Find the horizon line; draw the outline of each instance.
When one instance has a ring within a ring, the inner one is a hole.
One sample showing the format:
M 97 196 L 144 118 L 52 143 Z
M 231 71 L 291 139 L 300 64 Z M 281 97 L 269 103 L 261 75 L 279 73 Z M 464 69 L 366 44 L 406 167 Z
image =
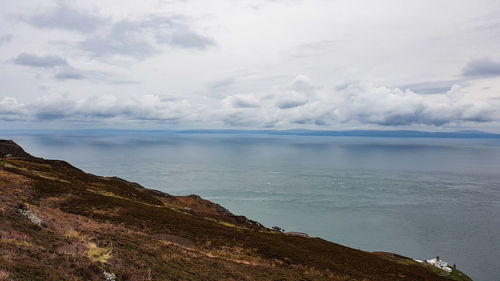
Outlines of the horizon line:
M 0 132 L 34 133 L 47 132 L 79 132 L 83 133 L 102 132 L 134 132 L 184 134 L 236 134 L 281 135 L 308 136 L 347 136 L 370 137 L 425 137 L 458 138 L 500 138 L 500 134 L 490 132 L 475 130 L 466 130 L 449 132 L 441 131 L 399 130 L 366 130 L 362 129 L 342 130 L 318 130 L 298 128 L 292 129 L 185 129 L 179 130 L 157 129 L 120 129 L 98 128 L 96 129 L 0 129 Z

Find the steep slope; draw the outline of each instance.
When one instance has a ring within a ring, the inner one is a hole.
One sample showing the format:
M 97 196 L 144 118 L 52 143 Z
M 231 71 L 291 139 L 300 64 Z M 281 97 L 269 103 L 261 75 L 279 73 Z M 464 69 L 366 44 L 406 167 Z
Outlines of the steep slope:
M 0 280 L 449 280 L 433 270 L 415 263 L 403 263 L 382 256 L 353 249 L 317 238 L 309 238 L 286 235 L 269 229 L 243 216 L 237 216 L 220 206 L 195 195 L 178 197 L 145 188 L 137 184 L 117 178 L 101 177 L 84 172 L 63 161 L 49 160 L 33 157 L 12 141 L 1 140 L 0 148 Z

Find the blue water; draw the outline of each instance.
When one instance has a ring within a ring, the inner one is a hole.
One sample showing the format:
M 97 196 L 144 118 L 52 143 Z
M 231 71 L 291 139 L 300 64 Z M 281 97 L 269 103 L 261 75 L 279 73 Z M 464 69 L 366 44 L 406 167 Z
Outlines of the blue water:
M 12 138 L 32 154 L 46 158 L 63 159 L 88 172 L 108 176 L 118 176 L 145 186 L 178 195 L 196 194 L 227 207 L 233 213 L 245 215 L 268 226 L 281 226 L 287 231 L 300 231 L 351 247 L 369 251 L 388 251 L 419 259 L 432 258 L 438 255 L 467 273 L 475 280 L 497 280 L 500 275 L 500 139 L 473 139 L 329 137 L 247 135 L 187 135 L 167 133 L 106 132 L 94 133 L 39 133 L 33 134 L 22 133 L 12 134 L 0 133 L 2 138 Z

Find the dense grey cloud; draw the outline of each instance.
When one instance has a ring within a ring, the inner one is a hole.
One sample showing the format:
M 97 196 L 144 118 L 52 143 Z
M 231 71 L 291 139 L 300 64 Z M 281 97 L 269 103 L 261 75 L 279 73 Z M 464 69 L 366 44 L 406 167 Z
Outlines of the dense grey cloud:
M 69 80 L 73 79 L 78 80 L 86 78 L 86 77 L 82 72 L 82 71 L 69 67 L 67 67 L 58 72 L 54 75 L 54 78 L 58 80 Z
M 215 44 L 214 40 L 206 36 L 197 33 L 192 30 L 186 25 L 178 22 L 174 21 L 170 22 L 170 26 L 173 30 L 169 32 L 161 32 L 157 34 L 158 42 L 167 44 L 183 48 L 187 48 L 204 49 Z
M 18 65 L 34 67 L 43 68 L 51 68 L 61 66 L 66 66 L 67 62 L 65 59 L 58 56 L 49 55 L 45 56 L 40 56 L 33 54 L 25 53 L 21 53 L 11 61 Z
M 288 99 L 284 98 L 277 103 L 277 106 L 281 109 L 285 109 L 292 108 L 304 105 L 307 101 L 308 100 L 302 99 Z
M 143 57 L 147 57 L 157 52 L 151 38 L 148 38 L 147 34 L 142 34 L 145 32 L 144 28 L 140 22 L 136 22 L 124 20 L 113 24 L 107 33 L 93 36 L 85 40 L 80 43 L 80 48 L 91 53 L 94 56 L 122 55 L 135 57 L 139 58 Z
M 85 70 L 77 68 L 68 63 L 67 60 L 61 57 L 52 55 L 41 56 L 25 53 L 23 53 L 10 60 L 13 64 L 30 67 L 35 69 L 39 69 L 38 76 L 41 74 L 50 74 L 49 77 L 53 77 L 56 81 L 75 80 L 87 80 L 103 82 L 111 84 L 124 84 L 137 83 L 137 81 L 124 77 L 117 76 L 107 72 L 92 70 Z
M 69 65 L 66 59 L 61 57 L 52 55 L 40 56 L 32 54 L 25 53 L 21 53 L 16 57 L 11 60 L 14 64 L 36 68 L 41 68 L 46 69 L 54 73 L 53 77 L 57 80 L 78 80 L 86 78 L 84 72 Z
M 126 19 L 115 21 L 98 13 L 85 10 L 61 0 L 53 9 L 25 18 L 26 22 L 38 28 L 62 29 L 84 33 L 88 36 L 78 44 L 80 48 L 95 57 L 118 55 L 140 58 L 145 58 L 161 52 L 161 45 L 192 49 L 204 49 L 215 44 L 214 40 L 193 30 L 187 23 L 187 18 L 179 16 L 159 16 L 151 15 L 135 19 Z
M 88 38 L 80 43 L 80 48 L 88 52 L 97 57 L 113 55 L 120 55 L 138 58 L 145 58 L 160 52 L 159 45 L 168 45 L 183 48 L 191 48 L 202 49 L 215 44 L 213 40 L 205 36 L 199 34 L 189 28 L 182 17 L 167 17 L 152 16 L 139 20 L 124 20 L 112 23 L 108 31 L 102 34 L 98 34 Z
M 249 95 L 242 95 L 236 94 L 238 95 L 232 95 L 225 98 L 223 102 L 224 103 L 231 106 L 231 107 L 238 108 L 254 108 L 259 107 L 259 100 L 253 96 Z
M 86 11 L 76 7 L 69 5 L 66 1 L 60 0 L 54 8 L 47 12 L 34 15 L 26 19 L 27 22 L 39 28 L 52 28 L 63 29 L 85 33 L 93 31 L 107 23 L 109 19 L 100 15 L 95 12 Z
M 500 60 L 484 59 L 474 60 L 469 62 L 464 68 L 462 72 L 463 76 L 474 77 L 483 77 L 500 76 Z

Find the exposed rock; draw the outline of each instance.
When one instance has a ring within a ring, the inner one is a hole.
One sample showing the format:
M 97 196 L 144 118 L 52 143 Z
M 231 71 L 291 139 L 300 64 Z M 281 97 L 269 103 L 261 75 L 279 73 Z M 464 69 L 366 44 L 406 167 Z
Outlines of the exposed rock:
M 41 227 L 42 227 L 42 220 L 25 205 L 23 204 L 19 204 L 17 207 L 17 208 L 19 212 L 20 213 L 29 220 L 35 225 Z
M 108 271 L 103 271 L 103 275 L 105 279 L 103 280 L 108 281 L 115 281 L 116 279 L 116 275 L 114 273 L 106 272 Z

